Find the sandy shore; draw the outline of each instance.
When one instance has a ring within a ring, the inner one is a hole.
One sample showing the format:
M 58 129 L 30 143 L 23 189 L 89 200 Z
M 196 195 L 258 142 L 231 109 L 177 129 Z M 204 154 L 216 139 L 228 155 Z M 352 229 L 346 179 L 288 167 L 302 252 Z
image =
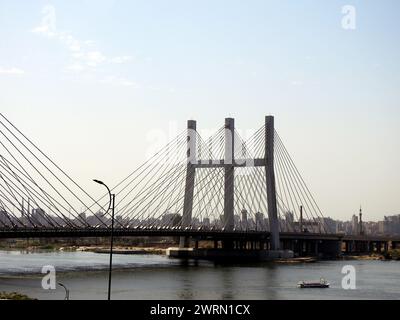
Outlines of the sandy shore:
M 384 256 L 382 255 L 346 255 L 341 257 L 343 258 L 341 259 L 346 260 L 386 260 Z
M 113 248 L 113 253 L 116 254 L 152 254 L 165 255 L 166 251 L 167 250 L 163 248 L 149 247 L 118 247 L 118 246 Z M 101 247 L 103 246 L 95 247 L 91 246 L 89 247 L 85 247 L 84 246 L 76 248 L 76 251 L 83 251 L 88 252 L 103 253 L 107 254 L 111 252 L 110 251 L 109 247 Z

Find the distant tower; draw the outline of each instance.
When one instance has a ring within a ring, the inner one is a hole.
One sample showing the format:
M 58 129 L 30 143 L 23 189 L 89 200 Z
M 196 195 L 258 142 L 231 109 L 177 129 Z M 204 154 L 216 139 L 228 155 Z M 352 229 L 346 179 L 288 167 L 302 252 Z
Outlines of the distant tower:
M 241 213 L 242 229 L 243 227 L 246 231 L 248 227 L 248 214 L 246 209 L 244 207 L 241 212 Z
M 362 220 L 362 209 L 360 204 L 359 219 L 359 234 L 362 235 L 364 234 Z

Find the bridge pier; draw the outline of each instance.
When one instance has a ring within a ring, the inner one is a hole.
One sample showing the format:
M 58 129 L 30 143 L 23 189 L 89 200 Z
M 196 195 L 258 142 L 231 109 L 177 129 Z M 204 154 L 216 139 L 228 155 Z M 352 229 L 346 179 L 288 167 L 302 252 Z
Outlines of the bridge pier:
M 319 240 L 315 241 L 314 248 L 314 252 L 315 256 L 318 256 L 319 254 L 319 241 L 317 241 Z
M 303 242 L 303 246 L 301 254 L 303 256 L 318 256 L 319 254 L 319 241 L 317 240 L 307 240 Z
M 373 242 L 369 241 L 368 242 L 368 251 L 371 255 L 372 252 L 373 254 L 374 248 Z
M 318 248 L 318 256 L 321 256 L 327 258 L 336 258 L 340 256 L 341 256 L 342 241 L 340 240 L 321 240 L 317 242 Z
M 389 245 L 388 241 L 385 241 L 384 244 L 384 253 L 387 253 L 389 250 Z
M 376 247 L 377 252 L 380 252 L 381 248 L 381 242 L 376 242 L 368 240 L 364 239 L 366 240 L 345 240 L 343 241 L 345 246 L 344 253 L 347 254 L 353 254 L 370 253 L 374 252 L 374 251 Z
M 345 253 L 348 254 L 350 252 L 349 241 L 344 241 L 345 247 Z

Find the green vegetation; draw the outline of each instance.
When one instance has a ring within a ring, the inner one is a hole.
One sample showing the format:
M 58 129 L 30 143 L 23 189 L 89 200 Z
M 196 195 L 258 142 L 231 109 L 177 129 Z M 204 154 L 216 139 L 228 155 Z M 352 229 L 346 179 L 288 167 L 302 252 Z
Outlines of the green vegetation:
M 385 255 L 385 259 L 392 260 L 400 260 L 400 249 L 390 249 Z
M 9 293 L 4 292 L 0 292 L 0 300 L 37 300 L 32 298 L 31 298 L 26 295 L 15 292 Z
M 42 250 L 53 250 L 57 249 L 55 245 L 50 244 L 46 244 L 46 245 L 39 246 L 38 248 Z

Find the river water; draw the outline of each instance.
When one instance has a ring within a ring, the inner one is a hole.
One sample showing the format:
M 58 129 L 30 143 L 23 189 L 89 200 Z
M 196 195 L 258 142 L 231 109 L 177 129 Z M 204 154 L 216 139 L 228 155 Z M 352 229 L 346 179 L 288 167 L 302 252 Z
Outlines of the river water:
M 158 255 L 115 255 L 112 288 L 112 299 L 150 299 L 154 300 L 173 299 L 400 299 L 400 262 L 392 261 L 324 261 L 313 263 L 290 264 L 268 263 L 248 263 L 220 264 L 204 261 L 187 261 L 172 259 Z M 16 251 L 0 251 L 0 291 L 17 291 L 39 299 L 63 299 L 65 294 L 60 286 L 53 290 L 44 290 L 41 284 L 43 275 L 41 271 L 44 265 L 53 265 L 56 270 L 57 282 L 61 282 L 70 289 L 70 299 L 106 299 L 108 279 L 108 255 L 86 252 L 63 252 L 27 253 Z M 356 290 L 346 290 L 342 289 L 342 268 L 346 265 L 354 266 L 356 273 Z M 319 280 L 320 276 L 326 278 L 331 284 L 330 289 L 299 289 L 296 285 L 299 280 Z

